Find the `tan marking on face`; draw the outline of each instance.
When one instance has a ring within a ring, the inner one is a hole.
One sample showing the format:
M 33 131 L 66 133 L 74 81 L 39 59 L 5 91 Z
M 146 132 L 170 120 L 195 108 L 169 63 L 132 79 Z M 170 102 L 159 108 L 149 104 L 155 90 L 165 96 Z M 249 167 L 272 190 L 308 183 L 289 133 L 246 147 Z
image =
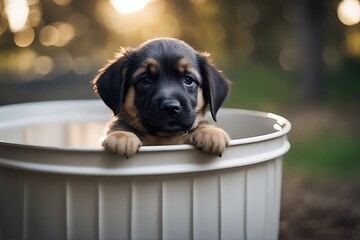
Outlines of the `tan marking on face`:
M 135 78 L 148 71 L 150 71 L 154 76 L 158 71 L 159 67 L 158 63 L 155 59 L 151 58 L 147 58 L 149 59 L 146 59 L 142 66 L 135 71 L 133 75 L 133 78 Z
M 198 87 L 197 98 L 197 104 L 195 110 L 198 114 L 197 114 L 198 116 L 200 112 L 200 115 L 204 115 L 206 108 L 206 104 L 205 102 L 202 88 Z
M 196 79 L 200 80 L 201 78 L 200 74 L 198 72 L 190 62 L 185 58 L 181 58 L 178 63 L 178 71 L 181 73 L 191 73 Z
M 135 106 L 134 102 L 135 98 L 135 93 L 134 88 L 132 85 L 128 90 L 125 97 L 123 105 L 123 111 L 127 114 L 132 117 L 137 117 L 138 115 L 138 111 L 136 107 Z
M 148 58 L 146 61 L 148 68 L 149 66 L 150 71 L 152 74 L 156 74 L 158 72 L 159 66 L 158 62 L 154 59 L 152 58 Z
M 187 59 L 185 58 L 181 58 L 178 62 L 178 70 L 181 72 L 185 72 L 189 67 L 190 69 L 191 65 Z
M 194 122 L 191 128 L 191 129 L 195 129 L 198 128 L 200 122 L 204 121 L 205 120 L 206 104 L 204 99 L 203 92 L 202 88 L 199 87 L 198 89 L 197 98 L 197 104 L 195 108 L 196 113 L 196 117 Z
M 133 86 L 130 86 L 125 97 L 124 102 L 122 108 L 122 113 L 126 120 L 128 124 L 129 124 L 133 127 L 141 132 L 145 132 L 145 129 L 141 122 L 139 118 L 139 113 L 137 108 L 136 107 L 134 102 L 135 98 L 135 91 Z
M 134 78 L 138 77 L 139 76 L 147 71 L 147 67 L 145 66 L 143 66 L 139 68 L 134 72 L 133 77 Z

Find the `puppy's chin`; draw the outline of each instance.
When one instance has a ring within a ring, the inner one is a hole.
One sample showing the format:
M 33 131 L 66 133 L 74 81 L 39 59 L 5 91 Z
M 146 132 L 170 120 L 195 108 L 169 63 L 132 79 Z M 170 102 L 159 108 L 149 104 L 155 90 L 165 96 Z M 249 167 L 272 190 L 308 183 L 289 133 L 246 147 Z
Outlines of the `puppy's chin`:
M 153 131 L 149 131 L 150 134 L 157 136 L 167 136 L 180 135 L 184 134 L 192 130 L 194 124 L 188 125 L 183 125 L 174 121 L 169 121 L 169 122 L 156 129 L 153 129 Z

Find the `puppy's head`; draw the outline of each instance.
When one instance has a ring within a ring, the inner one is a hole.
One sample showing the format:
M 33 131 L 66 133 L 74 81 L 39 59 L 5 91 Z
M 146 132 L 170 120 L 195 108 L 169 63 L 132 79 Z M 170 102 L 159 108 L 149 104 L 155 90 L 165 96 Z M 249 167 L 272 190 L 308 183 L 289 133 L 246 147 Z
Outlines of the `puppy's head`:
M 117 115 L 123 118 L 134 128 L 141 132 L 163 136 L 183 133 L 196 128 L 198 120 L 203 116 L 206 109 L 209 105 L 212 116 L 216 121 L 216 113 L 224 101 L 229 89 L 229 81 L 225 78 L 221 74 L 210 61 L 207 54 L 197 52 L 184 42 L 174 39 L 167 38 L 148 41 L 136 49 L 124 49 L 107 65 L 102 69 L 93 81 L 95 89 L 108 107 Z

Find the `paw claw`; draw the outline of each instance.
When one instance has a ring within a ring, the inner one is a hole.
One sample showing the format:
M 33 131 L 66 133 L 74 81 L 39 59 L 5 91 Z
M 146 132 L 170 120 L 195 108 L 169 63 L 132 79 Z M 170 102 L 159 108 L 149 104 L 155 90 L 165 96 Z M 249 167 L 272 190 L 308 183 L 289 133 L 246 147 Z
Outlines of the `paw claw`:
M 227 133 L 223 130 L 215 126 L 211 125 L 203 125 L 205 126 L 200 126 L 193 134 L 190 140 L 191 143 L 197 148 L 201 151 L 221 157 L 223 152 L 229 146 L 230 138 Z

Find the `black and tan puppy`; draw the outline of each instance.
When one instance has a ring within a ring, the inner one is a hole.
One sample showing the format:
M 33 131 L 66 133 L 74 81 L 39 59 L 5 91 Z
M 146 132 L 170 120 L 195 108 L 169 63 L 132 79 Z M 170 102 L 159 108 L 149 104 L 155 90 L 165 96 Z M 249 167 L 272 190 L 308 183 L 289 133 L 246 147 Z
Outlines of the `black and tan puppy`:
M 129 157 L 133 156 L 138 150 L 141 145 L 192 144 L 201 151 L 220 156 L 228 145 L 230 140 L 228 134 L 223 130 L 207 122 L 204 117 L 206 109 L 209 105 L 212 116 L 216 121 L 216 113 L 224 101 L 229 89 L 229 82 L 215 67 L 210 61 L 207 54 L 198 52 L 182 41 L 169 38 L 162 38 L 149 41 L 135 49 L 124 49 L 107 65 L 102 69 L 93 81 L 94 88 L 108 107 L 114 112 L 114 117 L 108 126 L 107 134 L 102 144 L 106 150 Z

